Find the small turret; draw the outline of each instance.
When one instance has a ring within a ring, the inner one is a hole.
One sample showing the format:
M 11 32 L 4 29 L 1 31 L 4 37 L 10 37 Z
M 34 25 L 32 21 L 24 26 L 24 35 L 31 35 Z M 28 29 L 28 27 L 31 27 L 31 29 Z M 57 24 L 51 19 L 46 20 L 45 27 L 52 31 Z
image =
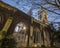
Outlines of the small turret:
M 47 11 L 44 9 L 40 9 L 42 10 L 38 12 L 39 16 L 39 18 L 38 18 L 41 22 L 46 23 L 48 23 L 48 18 Z

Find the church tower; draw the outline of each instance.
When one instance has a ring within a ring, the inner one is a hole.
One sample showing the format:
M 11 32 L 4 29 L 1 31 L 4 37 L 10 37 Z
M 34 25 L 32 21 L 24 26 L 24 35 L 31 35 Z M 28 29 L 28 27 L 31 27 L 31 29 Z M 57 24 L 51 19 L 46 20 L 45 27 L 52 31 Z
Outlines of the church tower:
M 40 9 L 38 13 L 39 17 L 40 18 L 38 18 L 41 23 L 42 23 L 40 29 L 42 30 L 41 35 L 42 41 L 41 39 L 42 45 L 49 46 L 50 46 L 50 37 L 49 33 L 46 28 L 48 24 L 48 19 L 47 10 L 46 10 L 42 8 L 41 7 L 41 11 Z
M 42 22 L 46 24 L 48 23 L 48 18 L 47 11 L 45 9 L 41 8 L 41 11 L 40 9 L 38 13 L 39 17 L 38 19 Z

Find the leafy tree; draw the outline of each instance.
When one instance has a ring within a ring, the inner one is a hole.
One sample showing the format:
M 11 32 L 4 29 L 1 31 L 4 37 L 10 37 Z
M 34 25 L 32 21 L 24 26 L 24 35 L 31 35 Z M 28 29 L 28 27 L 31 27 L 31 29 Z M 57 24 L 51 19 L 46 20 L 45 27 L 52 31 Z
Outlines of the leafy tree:
M 58 43 L 60 43 L 60 31 L 58 31 L 55 29 L 54 28 L 52 23 L 51 25 L 50 23 L 49 28 L 51 35 L 51 47 L 52 47 L 56 46 L 53 44 L 57 42 Z
M 16 48 L 16 44 L 15 39 L 8 36 L 5 36 L 1 41 L 1 48 Z

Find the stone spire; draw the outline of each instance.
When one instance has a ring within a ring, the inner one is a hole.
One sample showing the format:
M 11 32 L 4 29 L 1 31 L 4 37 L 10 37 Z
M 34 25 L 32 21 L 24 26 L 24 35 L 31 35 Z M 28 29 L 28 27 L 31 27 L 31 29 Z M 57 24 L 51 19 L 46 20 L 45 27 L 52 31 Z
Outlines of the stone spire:
M 28 15 L 32 16 L 32 12 L 33 8 L 32 6 L 29 11 L 27 13 Z
M 35 4 L 32 4 L 32 5 L 28 12 L 26 13 L 31 16 L 32 16 L 33 13 L 32 12 L 35 7 Z

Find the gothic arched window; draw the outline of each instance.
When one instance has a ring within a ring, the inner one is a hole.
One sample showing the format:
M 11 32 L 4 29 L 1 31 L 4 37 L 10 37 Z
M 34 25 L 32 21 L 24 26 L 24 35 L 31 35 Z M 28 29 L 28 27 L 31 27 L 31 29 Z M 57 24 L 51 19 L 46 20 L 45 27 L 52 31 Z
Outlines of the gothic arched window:
M 19 44 L 21 45 L 19 46 L 24 45 L 26 38 L 26 27 L 25 23 L 21 22 L 17 24 L 14 31 L 15 32 L 16 40 L 17 44 Z
M 15 28 L 15 32 L 20 32 L 22 30 L 26 30 L 26 25 L 25 27 L 24 23 L 21 22 L 17 24 Z

